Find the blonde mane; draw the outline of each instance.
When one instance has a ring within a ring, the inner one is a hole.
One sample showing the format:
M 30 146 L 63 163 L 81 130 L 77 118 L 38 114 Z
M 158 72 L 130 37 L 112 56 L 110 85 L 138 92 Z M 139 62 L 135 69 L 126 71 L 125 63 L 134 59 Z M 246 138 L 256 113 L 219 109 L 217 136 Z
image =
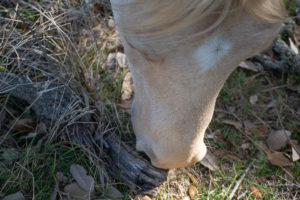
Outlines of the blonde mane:
M 256 19 L 263 22 L 274 23 L 282 22 L 284 20 L 286 13 L 282 0 L 201 0 L 125 0 L 111 0 L 114 7 L 120 10 L 126 9 L 133 15 L 129 16 L 126 16 L 126 21 L 122 21 L 118 26 L 122 27 L 122 30 L 127 31 L 137 36 L 160 36 L 192 26 L 208 16 L 214 16 L 213 21 L 208 22 L 209 24 L 206 29 L 201 31 L 202 34 L 212 30 L 220 25 L 231 12 L 244 10 L 254 17 Z M 143 5 L 147 4 L 147 9 Z M 118 17 L 122 18 L 122 16 L 114 16 Z

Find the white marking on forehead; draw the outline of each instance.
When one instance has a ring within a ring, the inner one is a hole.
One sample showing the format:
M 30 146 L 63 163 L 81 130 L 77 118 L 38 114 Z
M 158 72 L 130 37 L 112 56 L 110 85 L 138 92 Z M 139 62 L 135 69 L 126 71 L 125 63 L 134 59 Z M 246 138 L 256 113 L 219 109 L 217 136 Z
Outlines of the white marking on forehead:
M 224 36 L 220 35 L 218 35 L 205 41 L 198 47 L 194 53 L 194 58 L 199 66 L 202 68 L 202 71 L 205 71 L 213 67 L 220 62 L 223 58 L 230 50 L 232 46 L 231 42 Z

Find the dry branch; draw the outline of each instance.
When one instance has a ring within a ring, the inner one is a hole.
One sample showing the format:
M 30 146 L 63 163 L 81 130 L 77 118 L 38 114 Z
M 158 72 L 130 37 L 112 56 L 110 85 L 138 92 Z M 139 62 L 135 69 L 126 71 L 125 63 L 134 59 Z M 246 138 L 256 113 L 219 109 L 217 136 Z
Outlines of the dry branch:
M 98 148 L 100 148 L 100 144 L 96 144 L 94 137 L 93 139 L 94 132 L 92 127 L 85 123 L 79 123 L 82 122 L 86 122 L 86 118 L 84 114 L 90 114 L 91 112 L 84 110 L 84 106 L 79 97 L 62 84 L 45 82 L 37 82 L 33 83 L 24 78 L 11 74 L 0 72 L 0 95 L 10 94 L 31 104 L 31 108 L 35 113 L 38 119 L 41 120 L 49 127 L 54 124 L 56 129 L 62 129 L 67 132 L 71 133 L 70 140 L 75 143 L 83 146 L 87 149 L 91 150 L 95 155 L 99 154 Z M 135 150 L 119 140 L 117 134 L 112 131 L 102 142 L 106 144 L 103 150 L 105 152 L 104 156 L 107 163 L 100 163 L 106 165 L 106 171 L 108 171 L 112 177 L 125 183 L 132 189 L 143 191 L 152 191 L 156 187 L 162 184 L 165 180 L 167 175 L 167 171 L 155 168 L 151 164 L 148 160 L 138 154 Z M 72 135 L 74 127 L 72 125 L 76 124 L 76 129 L 82 135 Z M 76 114 L 74 114 L 74 109 L 80 111 Z
M 278 59 L 271 58 L 270 56 L 264 54 L 260 54 L 253 57 L 252 60 L 259 63 L 264 67 L 279 71 L 284 72 L 299 74 L 300 74 L 300 56 L 298 55 L 292 50 L 289 47 L 284 41 L 279 38 L 274 42 L 272 49 L 278 58 Z

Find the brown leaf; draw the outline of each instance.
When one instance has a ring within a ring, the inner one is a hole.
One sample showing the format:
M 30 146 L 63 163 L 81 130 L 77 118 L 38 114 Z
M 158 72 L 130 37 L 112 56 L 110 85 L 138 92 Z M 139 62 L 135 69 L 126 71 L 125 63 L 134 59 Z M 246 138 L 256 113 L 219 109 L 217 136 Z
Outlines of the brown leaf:
M 254 198 L 261 200 L 259 199 L 263 199 L 263 197 L 259 191 L 255 186 L 250 186 L 250 189 L 251 193 L 256 197 Z
M 151 198 L 147 196 L 143 196 L 139 195 L 140 196 L 137 196 L 133 199 L 136 200 L 151 200 Z
M 74 198 L 85 199 L 91 199 L 89 198 L 91 194 L 90 192 L 85 190 L 82 188 L 76 183 L 72 183 L 70 184 L 65 186 L 64 190 L 67 194 L 68 192 L 70 196 Z
M 191 199 L 187 196 L 186 196 L 182 198 L 180 199 L 182 200 L 189 200 Z
M 94 192 L 94 180 L 91 176 L 87 176 L 86 174 L 86 170 L 81 166 L 77 164 L 72 164 L 70 168 L 70 171 L 73 177 L 81 188 L 86 191 Z
M 16 122 L 14 128 L 13 126 L 13 130 L 18 131 L 28 132 L 32 132 L 36 129 L 34 128 L 35 126 L 35 121 L 31 119 L 25 118 L 26 119 L 21 119 Z
M 219 149 L 215 149 L 217 150 L 214 150 L 213 154 L 217 157 L 222 157 L 227 153 L 224 151 Z
M 282 152 L 280 152 L 276 151 L 272 152 L 269 150 L 265 150 L 265 152 L 269 161 L 274 165 L 281 167 L 288 166 L 292 166 L 292 164 L 289 159 L 284 156 Z
M 61 172 L 56 172 L 56 178 L 58 182 L 63 182 L 61 183 L 66 184 L 68 182 L 68 178 Z
M 126 55 L 122 53 L 118 52 L 116 55 L 116 59 L 119 66 L 119 67 L 123 68 L 127 67 L 128 63 Z
M 205 138 L 206 137 L 208 139 L 212 139 L 216 140 L 221 133 L 221 130 L 219 129 L 215 130 L 214 132 L 206 134 Z
M 231 120 L 224 120 L 223 123 L 230 125 L 234 127 L 238 130 L 241 130 L 243 126 L 242 125 L 240 122 Z
M 216 156 L 209 150 L 208 150 L 206 155 L 205 156 L 200 162 L 200 163 L 211 170 L 219 170 L 220 168 L 218 164 L 218 161 Z
M 190 198 L 193 199 L 195 198 L 198 193 L 198 191 L 196 187 L 194 186 L 190 186 L 189 190 L 188 190 Z
M 187 173 L 187 176 L 191 179 L 192 183 L 197 184 L 198 184 L 198 182 L 196 178 L 195 179 L 195 175 L 194 177 L 191 173 Z
M 21 192 L 18 192 L 13 194 L 7 195 L 7 196 L 2 199 L 4 200 L 25 200 L 25 198 Z
M 122 103 L 121 104 L 117 104 L 118 107 L 125 109 L 130 109 L 132 104 L 132 100 L 125 100 L 127 101 L 122 101 Z
M 290 47 L 294 52 L 295 54 L 299 54 L 299 50 L 297 46 L 292 40 L 293 39 L 289 38 Z
M 263 125 L 259 127 L 258 130 L 258 134 L 263 135 L 267 133 L 268 133 L 269 129 L 269 127 L 265 125 Z
M 125 76 L 122 84 L 122 88 L 121 93 L 122 93 L 121 98 L 122 101 L 125 101 L 131 99 L 132 95 L 133 95 L 133 91 L 134 91 L 132 82 L 131 73 L 129 72 L 127 72 Z
M 293 162 L 295 162 L 299 160 L 300 158 L 300 156 L 294 148 L 293 146 L 292 149 L 292 158 Z
M 241 143 L 241 147 L 240 145 L 241 149 L 245 150 L 249 150 L 251 147 L 251 143 L 247 142 L 242 144 Z
M 267 143 L 270 149 L 273 150 L 278 150 L 285 146 L 286 145 L 288 141 L 288 137 L 292 136 L 291 135 L 291 132 L 282 130 L 278 130 L 278 131 L 271 132 L 268 136 L 267 141 Z
M 258 68 L 253 62 L 249 61 L 244 61 L 240 63 L 239 66 L 240 67 L 244 69 L 246 69 L 254 72 L 258 72 Z
M 124 197 L 122 193 L 114 187 L 112 186 L 108 186 L 107 192 L 106 196 L 107 196 L 113 199 L 122 199 Z

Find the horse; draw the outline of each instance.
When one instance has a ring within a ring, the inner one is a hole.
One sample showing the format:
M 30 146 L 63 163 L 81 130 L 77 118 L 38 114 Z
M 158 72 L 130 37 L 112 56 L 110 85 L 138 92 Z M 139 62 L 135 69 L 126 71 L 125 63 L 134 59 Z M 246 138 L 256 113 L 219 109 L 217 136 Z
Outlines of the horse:
M 272 44 L 279 32 L 286 13 L 283 2 L 279 0 L 148 0 L 111 0 L 112 10 L 119 35 L 129 62 L 129 66 L 131 71 L 135 90 L 135 95 L 132 105 L 131 119 L 136 139 L 136 150 L 145 152 L 155 167 L 166 169 L 186 167 L 200 161 L 205 157 L 207 150 L 204 140 L 205 132 L 212 118 L 217 97 L 227 78 L 240 62 L 262 51 Z

